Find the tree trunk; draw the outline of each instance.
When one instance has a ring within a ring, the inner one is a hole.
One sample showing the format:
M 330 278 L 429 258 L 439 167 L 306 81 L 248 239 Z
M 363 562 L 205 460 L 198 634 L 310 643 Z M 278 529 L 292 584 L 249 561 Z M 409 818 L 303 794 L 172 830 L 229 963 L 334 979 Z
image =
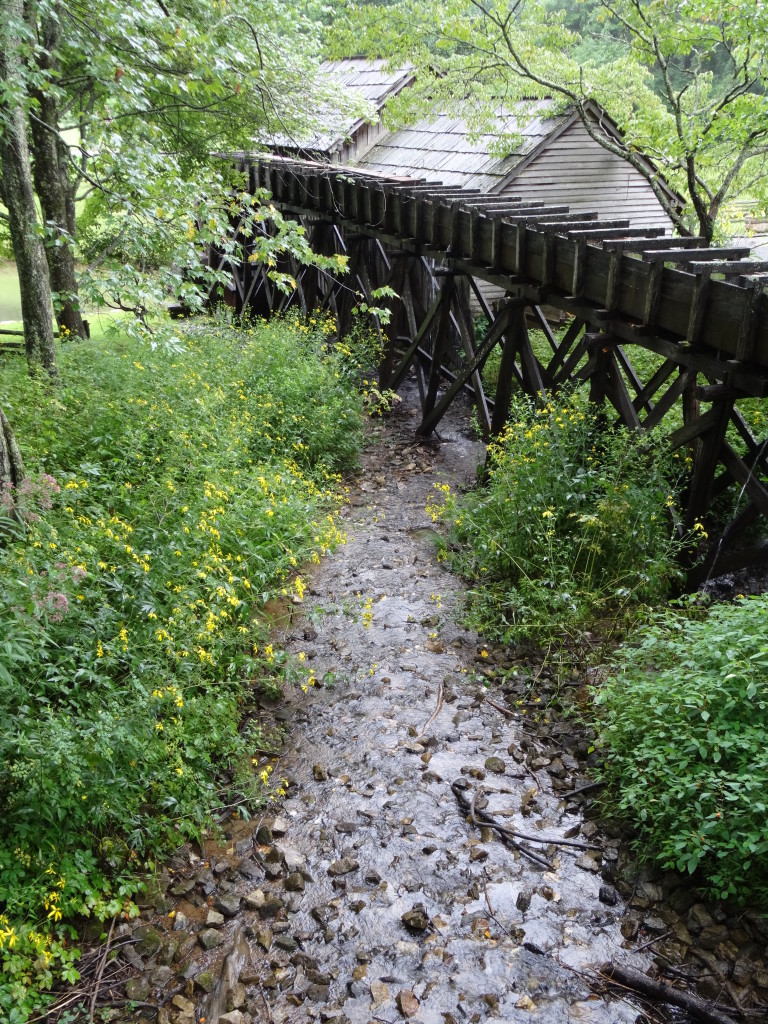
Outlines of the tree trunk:
M 38 104 L 30 121 L 35 189 L 46 225 L 54 234 L 47 239 L 46 250 L 51 288 L 55 297 L 55 313 L 61 337 L 85 337 L 86 333 L 77 299 L 77 285 L 73 248 L 76 229 L 74 187 L 70 177 L 68 148 L 59 136 L 59 112 L 56 98 L 38 89 L 31 89 L 30 93 Z M 45 71 L 56 71 L 58 64 L 57 51 L 60 40 L 60 23 L 54 12 L 42 12 L 39 21 L 39 32 L 42 49 L 37 59 L 38 66 Z M 28 16 L 31 29 L 36 30 L 34 6 L 28 4 Z
M 1 407 L 0 410 L 0 516 L 13 514 L 15 504 L 13 490 L 19 486 L 24 477 L 24 468 L 22 458 L 11 427 Z
M 54 381 L 58 376 L 51 312 L 50 280 L 44 245 L 40 236 L 32 179 L 27 134 L 26 112 L 18 97 L 25 95 L 20 53 L 19 25 L 23 24 L 23 0 L 0 0 L 0 17 L 4 19 L 3 44 L 0 48 L 0 81 L 7 95 L 0 134 L 0 170 L 2 174 L 3 200 L 8 212 L 10 232 L 19 277 L 27 359 L 31 373 L 42 367 Z

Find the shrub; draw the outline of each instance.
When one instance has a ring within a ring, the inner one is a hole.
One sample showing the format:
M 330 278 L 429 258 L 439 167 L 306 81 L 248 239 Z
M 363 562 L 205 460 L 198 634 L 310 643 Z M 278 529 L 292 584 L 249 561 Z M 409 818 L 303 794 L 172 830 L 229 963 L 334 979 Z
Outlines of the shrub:
M 672 522 L 673 461 L 649 435 L 636 435 L 622 428 L 602 429 L 596 412 L 575 394 L 568 399 L 538 407 L 519 400 L 504 433 L 489 447 L 486 483 L 461 500 L 449 498 L 445 508 L 432 508 L 435 519 L 441 514 L 450 520 L 454 566 L 476 586 L 470 588 L 470 616 L 476 626 L 507 642 L 528 639 L 541 643 L 588 628 L 600 619 L 616 618 L 640 603 L 662 600 L 680 574 L 674 558 L 681 545 Z
M 713 607 L 707 614 L 695 609 L 666 612 L 633 643 L 618 650 L 610 679 L 595 692 L 600 742 L 605 748 L 605 777 L 617 786 L 620 810 L 638 826 L 640 850 L 666 868 L 699 874 L 713 895 L 768 898 L 768 678 L 768 595 Z
M 223 770 L 239 777 L 259 737 L 238 726 L 257 686 L 273 687 L 281 672 L 281 654 L 269 643 L 266 601 L 304 593 L 298 570 L 343 540 L 336 515 L 341 499 L 339 472 L 355 464 L 361 436 L 360 400 L 327 347 L 322 327 L 292 320 L 235 331 L 212 322 L 188 328 L 184 350 L 169 354 L 127 338 L 65 346 L 60 355 L 63 386 L 54 394 L 28 378 L 20 361 L 7 363 L 0 400 L 13 422 L 28 467 L 41 467 L 16 497 L 24 513 L 22 524 L 0 516 L 0 931 L 0 1021 L 10 1020 L 11 1007 L 31 1009 L 52 976 L 76 977 L 67 919 L 80 914 L 103 917 L 129 912 L 136 868 L 209 824 L 215 808 L 238 797 L 220 788 Z

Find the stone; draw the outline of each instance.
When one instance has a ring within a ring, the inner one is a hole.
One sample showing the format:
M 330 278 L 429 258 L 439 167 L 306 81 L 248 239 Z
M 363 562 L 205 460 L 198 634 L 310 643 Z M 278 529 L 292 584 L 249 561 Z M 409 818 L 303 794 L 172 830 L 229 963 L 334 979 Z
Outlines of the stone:
M 210 927 L 216 927 L 224 924 L 225 918 L 223 914 L 213 909 L 209 909 L 206 919 L 206 925 Z
M 484 765 L 487 771 L 500 775 L 506 774 L 506 764 L 499 756 L 491 756 L 485 759 Z
M 218 1019 L 220 1024 L 245 1024 L 245 1020 L 244 1015 L 241 1010 L 235 1009 L 220 1015 Z
M 598 897 L 600 902 L 609 906 L 615 906 L 618 902 L 619 897 L 613 886 L 605 884 L 600 886 Z
M 178 931 L 186 931 L 188 928 L 190 923 L 188 918 L 182 911 L 177 911 L 174 918 L 173 930 Z
M 255 910 L 260 910 L 264 905 L 266 901 L 266 897 L 264 893 L 261 889 L 256 889 L 250 891 L 243 896 L 243 901 L 248 909 Z
M 256 841 L 262 845 L 271 845 L 273 841 L 273 834 L 272 829 L 263 823 L 257 830 L 256 835 Z
M 166 965 L 159 965 L 151 971 L 149 978 L 152 986 L 155 990 L 163 988 L 169 983 L 174 976 L 174 972 L 170 966 Z
M 389 1000 L 390 996 L 388 985 L 384 982 L 379 980 L 371 981 L 370 989 L 372 1001 L 371 1010 L 376 1010 Z
M 522 995 L 516 1002 L 514 1007 L 531 1012 L 536 1010 L 536 1005 L 529 995 Z
M 284 901 L 274 896 L 269 896 L 259 909 L 260 916 L 266 918 L 274 917 L 281 911 L 285 909 L 285 905 Z
M 401 921 L 409 930 L 417 932 L 425 931 L 429 925 L 429 920 L 426 913 L 425 907 L 419 903 L 402 915 Z
M 405 1019 L 415 1016 L 419 1009 L 420 1003 L 418 999 L 411 990 L 403 989 L 397 994 L 396 1001 L 399 1010 Z
M 274 836 L 281 836 L 286 834 L 289 826 L 287 821 L 283 817 L 278 817 L 274 819 L 272 826 L 272 832 Z
M 216 982 L 215 973 L 209 970 L 205 970 L 194 977 L 195 984 L 204 992 L 209 993 L 213 990 Z
M 637 936 L 639 928 L 639 923 L 637 919 L 629 917 L 625 917 L 621 922 L 620 928 L 622 936 L 627 940 L 630 941 L 634 940 Z
M 516 908 L 523 913 L 527 911 L 530 905 L 533 894 L 531 888 L 523 888 L 518 894 L 516 901 Z
M 469 856 L 469 861 L 472 863 L 485 861 L 488 857 L 488 850 L 480 846 L 476 846 L 471 848 Z
M 274 938 L 273 943 L 274 946 L 288 952 L 294 952 L 298 947 L 298 943 L 292 936 L 285 934 L 287 935 L 279 935 Z
M 157 952 L 160 947 L 162 942 L 162 935 L 154 929 L 148 928 L 136 946 L 136 950 L 139 955 L 146 958 L 150 958 Z
M 328 777 L 327 773 L 324 767 L 320 764 L 315 764 L 313 767 L 313 777 L 315 781 L 326 781 Z
M 333 877 L 341 876 L 355 871 L 359 866 L 358 861 L 352 857 L 343 857 L 340 859 L 332 862 L 328 869 L 328 874 Z
M 176 935 L 172 935 L 165 938 L 157 954 L 157 963 L 165 965 L 170 965 L 173 961 L 181 941 L 180 936 Z
M 305 880 L 300 871 L 290 873 L 287 877 L 284 884 L 285 889 L 290 892 L 303 892 L 305 888 Z
M 223 943 L 224 938 L 220 931 L 213 928 L 209 928 L 202 930 L 197 939 L 203 947 L 208 950 L 218 947 Z
M 176 994 L 172 1000 L 172 1005 L 184 1014 L 194 1014 L 195 1010 L 195 1004 L 191 1000 L 180 994 Z
M 576 866 L 581 869 L 598 874 L 601 870 L 601 862 L 602 858 L 600 852 L 596 851 L 585 851 L 575 861 Z
M 131 1001 L 142 1002 L 146 1002 L 149 998 L 151 991 L 151 985 L 148 977 L 143 975 L 136 978 L 129 979 L 125 984 L 126 998 Z
M 260 878 L 263 873 L 263 869 L 250 857 L 246 857 L 240 861 L 237 868 L 239 873 L 244 877 L 248 879 L 253 879 Z
M 220 896 L 214 903 L 214 909 L 226 917 L 233 917 L 240 911 L 241 899 L 239 895 L 229 895 L 227 896 Z

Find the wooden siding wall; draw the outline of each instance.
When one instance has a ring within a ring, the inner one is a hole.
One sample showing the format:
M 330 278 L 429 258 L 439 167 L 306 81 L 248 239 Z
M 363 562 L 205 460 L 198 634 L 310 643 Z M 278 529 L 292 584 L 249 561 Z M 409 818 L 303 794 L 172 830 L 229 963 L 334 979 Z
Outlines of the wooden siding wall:
M 621 217 L 630 218 L 632 228 L 665 228 L 667 234 L 671 234 L 672 224 L 648 183 L 631 165 L 610 153 L 593 140 L 579 121 L 568 128 L 529 163 L 504 190 L 505 194 L 516 195 L 525 201 L 536 200 L 552 204 L 567 204 L 575 212 L 596 211 L 600 218 Z

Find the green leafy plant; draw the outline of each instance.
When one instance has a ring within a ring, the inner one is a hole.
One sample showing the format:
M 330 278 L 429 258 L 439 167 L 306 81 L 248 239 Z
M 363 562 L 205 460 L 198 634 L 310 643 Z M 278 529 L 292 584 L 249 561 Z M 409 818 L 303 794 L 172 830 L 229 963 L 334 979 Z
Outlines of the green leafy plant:
M 594 692 L 600 741 L 605 759 L 604 777 L 616 788 L 619 810 L 635 824 L 639 832 L 638 849 L 664 867 L 696 875 L 714 897 L 768 897 L 768 752 L 765 742 L 768 718 L 768 595 L 703 610 L 695 606 L 661 614 L 638 638 L 617 652 L 610 677 Z
M 355 465 L 362 436 L 361 400 L 319 326 L 291 319 L 233 329 L 221 321 L 190 321 L 172 352 L 123 336 L 61 348 L 65 382 L 55 394 L 27 376 L 22 362 L 8 364 L 0 389 L 0 401 L 18 430 L 26 465 L 39 468 L 15 493 L 0 493 L 0 509 L 14 505 L 19 517 L 0 536 L 0 953 L 5 965 L 0 987 L 0 1022 L 6 1024 L 18 1008 L 39 1009 L 43 989 L 75 976 L 73 917 L 129 914 L 140 866 L 210 825 L 217 806 L 244 805 L 244 770 L 264 741 L 252 711 L 258 692 L 274 693 L 286 677 L 286 657 L 269 639 L 271 605 L 303 596 L 302 568 L 345 540 L 336 514 L 344 496 L 340 473 Z M 253 803 L 269 794 L 270 773 L 247 794 Z
M 682 544 L 674 525 L 674 461 L 654 439 L 635 435 L 622 428 L 603 430 L 597 412 L 576 394 L 538 407 L 519 400 L 504 433 L 489 447 L 486 483 L 461 500 L 449 495 L 429 507 L 434 519 L 443 518 L 449 523 L 453 565 L 471 582 L 469 611 L 473 622 L 488 633 L 506 641 L 531 640 L 544 643 L 585 630 L 601 620 L 620 621 L 646 602 L 654 603 L 666 597 L 681 573 L 675 558 Z

